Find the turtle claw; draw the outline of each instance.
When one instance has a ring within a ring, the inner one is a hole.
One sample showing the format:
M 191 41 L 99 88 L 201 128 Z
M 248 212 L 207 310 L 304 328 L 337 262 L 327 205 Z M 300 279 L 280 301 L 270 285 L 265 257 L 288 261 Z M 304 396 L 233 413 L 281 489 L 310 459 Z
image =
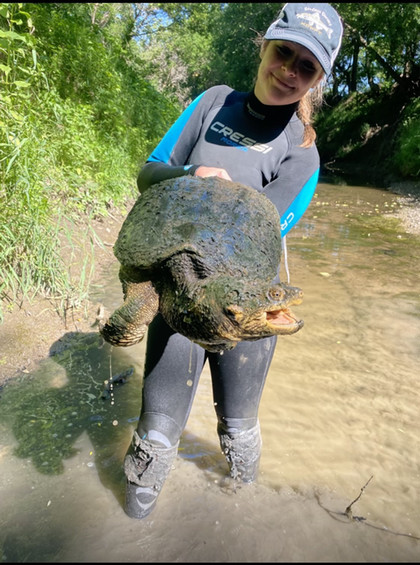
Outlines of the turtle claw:
M 105 323 L 99 323 L 99 329 L 100 333 L 105 340 L 112 345 L 123 347 L 127 347 L 135 345 L 143 340 L 149 325 L 156 315 L 158 311 L 159 301 L 158 295 L 149 281 L 138 283 L 129 282 L 123 280 L 123 284 L 125 299 L 124 303 L 115 311 Z
M 99 331 L 101 335 L 109 344 L 121 347 L 128 347 L 136 344 L 142 341 L 146 332 L 147 328 L 145 325 L 133 327 L 127 327 L 127 325 L 115 324 L 115 313 L 107 322 L 99 327 Z

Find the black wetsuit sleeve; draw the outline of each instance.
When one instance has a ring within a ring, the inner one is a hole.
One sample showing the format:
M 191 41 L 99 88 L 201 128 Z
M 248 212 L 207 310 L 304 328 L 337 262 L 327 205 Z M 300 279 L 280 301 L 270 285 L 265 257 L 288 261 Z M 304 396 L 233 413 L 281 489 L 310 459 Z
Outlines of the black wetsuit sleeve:
M 199 165 L 183 166 L 174 166 L 159 162 L 147 162 L 143 167 L 138 175 L 137 184 L 140 193 L 142 193 L 152 185 L 165 180 L 186 175 L 194 175 Z
M 138 175 L 137 184 L 140 192 L 143 192 L 153 184 L 172 178 L 183 176 L 188 174 L 193 175 L 200 164 L 189 164 L 189 156 L 200 135 L 205 106 L 200 103 L 206 92 L 203 92 L 186 108 L 165 135 L 149 157 L 146 163 Z
M 308 148 L 296 147 L 291 150 L 292 156 L 283 161 L 277 177 L 271 182 L 264 187 L 264 192 L 269 199 L 275 204 L 281 219 L 281 229 L 282 235 L 285 235 L 301 218 L 312 200 L 319 178 L 319 155 L 315 146 Z
M 137 182 L 139 190 L 143 192 L 154 184 L 171 178 L 194 174 L 200 165 L 224 168 L 233 181 L 248 185 L 265 194 L 275 204 L 280 216 L 282 236 L 286 234 L 300 219 L 309 205 L 316 188 L 319 172 L 319 155 L 315 145 L 308 148 L 302 147 L 303 135 L 303 125 L 296 115 L 294 107 L 268 107 L 247 105 L 248 95 L 233 90 L 224 84 L 208 89 L 195 99 L 182 113 L 150 155 L 139 174 Z M 255 99 L 250 99 L 251 105 L 257 103 Z M 255 109 L 264 113 L 253 112 Z

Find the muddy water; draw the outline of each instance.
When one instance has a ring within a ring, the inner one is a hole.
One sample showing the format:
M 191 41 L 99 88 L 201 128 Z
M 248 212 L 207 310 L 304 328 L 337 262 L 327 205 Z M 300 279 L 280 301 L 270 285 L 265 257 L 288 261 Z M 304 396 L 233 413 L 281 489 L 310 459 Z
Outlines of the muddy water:
M 297 335 L 280 337 L 259 410 L 264 445 L 258 483 L 242 487 L 225 480 L 226 464 L 218 448 L 209 373 L 205 367 L 177 459 L 154 511 L 145 521 L 130 520 L 122 511 L 123 483 L 121 464 L 139 413 L 144 344 L 121 350 L 103 344 L 94 328 L 90 334 L 67 335 L 61 343 L 50 344 L 52 354 L 35 373 L 8 385 L 0 393 L 0 554 L 3 562 L 418 562 L 420 558 L 420 366 L 420 238 L 407 235 L 389 215 L 397 206 L 395 194 L 369 188 L 321 184 L 307 213 L 288 238 L 288 262 L 291 283 L 304 289 L 304 303 L 297 308 L 306 325 Z M 121 293 L 116 270 L 106 274 L 106 287 L 96 293 L 110 311 L 120 303 Z M 133 370 L 125 382 L 108 392 L 103 383 L 111 375 Z

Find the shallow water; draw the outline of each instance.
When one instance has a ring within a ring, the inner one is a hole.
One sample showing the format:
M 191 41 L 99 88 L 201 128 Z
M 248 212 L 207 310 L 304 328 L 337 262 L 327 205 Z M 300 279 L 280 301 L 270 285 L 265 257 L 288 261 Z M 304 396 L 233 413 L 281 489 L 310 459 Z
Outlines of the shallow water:
M 218 446 L 209 372 L 205 367 L 177 459 L 152 514 L 142 522 L 127 518 L 122 509 L 124 486 L 121 464 L 140 411 L 144 343 L 124 350 L 103 344 L 94 327 L 89 334 L 66 335 L 63 344 L 50 344 L 54 355 L 45 360 L 35 373 L 5 385 L 0 398 L 0 554 L 3 562 L 418 562 L 420 558 L 420 396 L 419 392 L 420 328 L 420 238 L 407 235 L 389 215 L 396 207 L 397 195 L 372 188 L 321 184 L 304 218 L 287 238 L 291 283 L 304 289 L 304 303 L 296 308 L 306 324 L 297 335 L 280 337 L 260 406 L 263 452 L 258 483 L 241 487 L 225 480 L 226 464 Z M 122 302 L 116 266 L 97 297 L 110 311 Z M 109 394 L 103 383 L 108 377 L 132 369 L 132 374 Z M 344 513 L 350 505 L 354 520 Z

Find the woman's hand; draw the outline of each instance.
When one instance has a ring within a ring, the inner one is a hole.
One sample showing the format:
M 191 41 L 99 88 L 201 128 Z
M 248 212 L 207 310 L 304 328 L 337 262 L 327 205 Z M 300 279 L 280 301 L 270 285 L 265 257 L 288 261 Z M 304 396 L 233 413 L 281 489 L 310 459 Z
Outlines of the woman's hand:
M 216 176 L 223 179 L 228 180 L 232 180 L 231 178 L 225 169 L 215 167 L 199 166 L 195 171 L 194 175 L 200 177 L 209 177 Z

